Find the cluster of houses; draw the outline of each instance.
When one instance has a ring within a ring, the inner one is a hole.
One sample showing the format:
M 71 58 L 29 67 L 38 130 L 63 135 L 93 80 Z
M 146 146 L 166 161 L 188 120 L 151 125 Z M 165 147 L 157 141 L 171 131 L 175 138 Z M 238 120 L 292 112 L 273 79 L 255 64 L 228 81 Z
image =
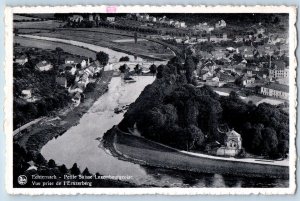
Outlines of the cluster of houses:
M 100 22 L 101 20 L 100 14 L 90 14 L 85 18 L 81 15 L 75 14 L 71 16 L 67 19 L 71 22 L 74 22 L 79 23 L 86 20 L 86 21 L 93 22 Z M 108 22 L 115 22 L 115 17 L 113 16 L 108 16 L 104 19 Z
M 198 24 L 193 26 L 192 28 L 195 30 L 208 33 L 216 29 L 221 29 L 226 27 L 227 26 L 226 22 L 222 19 L 221 20 L 217 22 L 214 26 L 212 25 L 210 25 L 206 22 L 200 23 Z
M 74 106 L 78 106 L 80 103 L 83 96 L 83 93 L 86 88 L 88 84 L 96 81 L 95 76 L 100 75 L 101 72 L 104 68 L 97 59 L 91 63 L 90 63 L 89 59 L 87 60 L 86 60 L 82 58 L 74 57 L 70 57 L 65 59 L 65 64 L 60 65 L 59 68 L 59 74 L 56 78 L 56 82 L 61 86 L 68 88 L 68 92 L 73 95 L 72 101 L 74 102 Z M 76 77 L 75 78 L 74 82 L 68 83 L 68 79 L 67 78 L 68 76 L 72 77 Z
M 187 26 L 185 22 L 184 21 L 180 21 L 171 19 L 169 19 L 165 16 L 161 17 L 157 17 L 151 16 L 148 14 L 141 14 L 137 13 L 139 14 L 135 14 L 136 18 L 139 21 L 146 22 L 157 23 L 172 26 L 178 28 L 186 28 Z
M 103 64 L 102 66 L 98 60 L 96 60 L 90 63 L 89 59 L 86 59 L 78 57 L 69 57 L 65 59 L 65 63 L 60 65 L 58 68 L 59 72 L 55 79 L 57 84 L 67 89 L 69 93 L 73 95 L 72 101 L 74 102 L 74 106 L 78 106 L 80 104 L 83 93 L 89 83 L 96 81 L 95 76 L 99 76 L 104 69 Z M 41 72 L 49 71 L 53 69 L 53 65 L 49 62 L 45 60 L 39 62 L 35 65 L 35 69 Z M 34 102 L 40 99 L 32 94 L 32 89 L 22 89 L 22 98 L 28 102 Z M 16 58 L 14 62 L 19 65 L 23 65 L 28 62 L 28 57 L 21 55 L 20 57 Z M 70 82 L 69 76 L 75 78 L 74 81 Z
M 178 43 L 183 43 L 193 45 L 198 43 L 207 42 L 218 43 L 226 41 L 231 41 L 235 43 L 243 44 L 247 43 L 252 45 L 255 44 L 265 44 L 272 45 L 283 44 L 287 44 L 288 42 L 287 38 L 283 35 L 277 34 L 267 34 L 265 27 L 260 24 L 260 23 L 251 27 L 247 28 L 246 31 L 236 35 L 231 35 L 226 32 L 228 32 L 225 28 L 227 23 L 223 20 L 219 20 L 214 26 L 212 26 L 205 22 L 199 24 L 192 27 L 190 31 L 193 34 L 188 34 L 184 36 L 176 36 L 164 35 L 157 37 L 163 40 L 174 40 Z
M 184 43 L 182 44 L 194 45 L 198 43 L 207 42 L 218 43 L 224 41 L 229 41 L 233 39 L 228 38 L 228 37 L 227 33 L 218 31 L 212 31 L 214 32 L 206 33 L 199 33 L 198 35 L 192 36 L 187 36 L 189 35 L 179 37 L 177 36 L 164 35 L 160 36 L 151 36 L 151 38 L 155 38 L 165 40 L 173 40 L 177 43 L 180 44 Z
M 40 61 L 40 62 L 36 64 L 35 68 L 40 71 L 48 71 L 52 69 L 53 69 L 53 65 L 49 62 L 45 60 L 44 60 Z M 19 65 L 25 65 L 29 60 L 27 56 L 25 55 L 21 55 L 21 56 L 14 58 L 14 63 L 18 64 Z
M 254 62 L 253 58 L 269 55 L 266 53 L 258 50 L 254 48 L 250 48 L 246 47 L 237 48 L 229 47 L 223 50 L 221 49 L 205 54 L 205 52 L 201 53 L 202 58 L 197 67 L 197 80 L 199 85 L 208 85 L 214 87 L 222 87 L 227 84 L 238 84 L 243 87 L 248 88 L 252 88 L 259 87 L 259 93 L 266 96 L 288 100 L 289 70 L 285 62 L 279 59 L 274 61 L 270 60 L 265 62 Z M 236 55 L 242 56 L 239 62 L 233 57 Z

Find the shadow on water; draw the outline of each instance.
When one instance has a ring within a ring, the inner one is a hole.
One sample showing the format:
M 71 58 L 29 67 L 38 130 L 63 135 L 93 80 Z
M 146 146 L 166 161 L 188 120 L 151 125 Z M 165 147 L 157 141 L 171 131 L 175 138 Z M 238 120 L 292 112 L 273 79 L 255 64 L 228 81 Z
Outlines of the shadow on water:
M 252 178 L 242 177 L 241 179 L 240 177 L 241 183 L 241 187 L 245 187 L 262 188 L 272 188 L 277 187 L 288 188 L 289 186 L 289 180 L 287 179 L 281 179 L 263 178 Z
M 156 180 L 161 181 L 166 178 L 171 178 L 180 182 L 182 187 L 217 187 L 240 188 L 240 187 L 247 188 L 264 188 L 285 187 L 289 187 L 289 179 L 277 179 L 265 178 L 245 177 L 241 177 L 230 175 L 225 175 L 205 173 L 195 173 L 187 171 L 175 170 L 160 168 L 151 167 L 145 166 L 140 166 L 145 170 L 147 174 L 152 176 Z
M 175 170 L 160 168 L 151 167 L 145 166 L 141 166 L 146 172 L 147 174 L 152 176 L 153 178 L 157 180 L 161 180 L 166 177 L 181 181 L 180 182 L 182 187 L 205 187 L 205 186 L 209 187 L 213 186 L 214 176 L 214 174 L 205 173 L 201 174 L 191 172 L 187 171 Z

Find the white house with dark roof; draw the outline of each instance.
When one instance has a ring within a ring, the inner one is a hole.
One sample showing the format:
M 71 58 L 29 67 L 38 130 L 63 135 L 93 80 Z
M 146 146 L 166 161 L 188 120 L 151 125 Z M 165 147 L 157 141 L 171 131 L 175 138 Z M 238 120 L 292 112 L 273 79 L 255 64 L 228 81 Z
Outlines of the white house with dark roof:
M 223 19 L 219 21 L 215 24 L 216 29 L 222 28 L 226 27 L 226 23 Z
M 72 99 L 73 105 L 76 107 L 80 104 L 81 100 L 81 94 L 77 92 Z
M 93 14 L 89 14 L 88 21 L 92 22 L 93 20 L 94 22 L 94 18 Z
M 83 17 L 80 15 L 74 14 L 76 15 L 74 15 L 71 17 L 69 17 L 69 20 L 75 22 L 79 22 L 83 21 Z
M 40 71 L 48 71 L 52 69 L 53 67 L 53 66 L 50 62 L 43 60 L 45 61 L 42 61 L 36 64 L 36 68 Z
M 115 22 L 115 17 L 108 17 L 107 16 L 106 21 L 111 22 Z
M 21 96 L 25 101 L 30 102 L 37 102 L 35 101 L 39 100 L 39 98 L 33 95 L 32 92 L 33 90 L 30 88 L 26 89 L 25 89 L 21 91 Z
M 247 76 L 249 75 L 245 76 L 242 78 L 242 85 L 246 87 L 253 87 L 253 86 L 255 82 L 255 76 Z
M 94 18 L 96 22 L 97 21 L 101 21 L 101 18 L 99 14 L 96 14 Z
M 199 24 L 194 26 L 193 28 L 200 31 L 204 31 L 208 33 L 214 30 L 214 27 L 209 25 L 209 24 L 205 22 L 203 23 L 199 23 Z
M 65 59 L 65 64 L 72 64 L 76 65 L 77 64 L 81 64 L 81 67 L 84 68 L 87 66 L 87 61 L 85 59 L 76 57 L 69 57 Z
M 23 65 L 28 62 L 28 60 L 27 56 L 23 55 L 15 59 L 15 63 L 20 64 L 18 65 Z

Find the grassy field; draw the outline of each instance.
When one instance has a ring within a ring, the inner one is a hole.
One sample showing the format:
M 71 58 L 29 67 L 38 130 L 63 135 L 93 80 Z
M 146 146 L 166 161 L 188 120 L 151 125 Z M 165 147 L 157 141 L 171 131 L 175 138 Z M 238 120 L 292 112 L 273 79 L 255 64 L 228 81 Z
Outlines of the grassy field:
M 54 20 L 48 20 L 46 21 L 37 21 L 19 22 L 15 22 L 13 23 L 13 27 L 18 29 L 21 28 L 32 28 L 41 29 L 45 28 L 47 29 L 58 28 L 66 23 Z
M 49 32 L 35 33 L 35 35 L 50 37 L 66 39 L 74 40 L 92 44 L 101 46 L 114 49 L 124 50 L 124 52 L 130 52 L 131 54 L 152 56 L 164 59 L 169 59 L 173 57 L 173 53 L 166 47 L 157 43 L 149 41 L 140 41 L 136 44 L 131 42 L 119 43 L 113 41 L 115 40 L 130 39 L 130 36 L 124 36 L 105 33 L 93 32 L 86 30 L 75 31 L 71 29 L 66 30 L 60 29 L 62 30 L 57 30 L 53 32 Z
M 22 20 L 30 21 L 31 20 L 38 20 L 41 18 L 30 17 L 19 15 L 14 15 L 13 18 L 13 20 L 21 21 Z
M 40 29 L 42 30 L 38 29 L 22 29 L 24 28 L 18 30 L 18 34 L 33 34 L 38 33 L 49 32 L 52 30 L 46 30 Z
M 61 47 L 64 51 L 74 55 L 79 55 L 87 57 L 90 57 L 94 59 L 96 58 L 96 53 L 90 50 L 76 46 L 71 45 L 57 42 L 48 41 L 44 40 L 40 40 L 28 38 L 24 38 L 19 36 L 14 36 L 14 43 L 18 43 L 22 46 L 27 47 L 31 47 L 45 49 L 49 49 L 53 50 L 57 47 Z

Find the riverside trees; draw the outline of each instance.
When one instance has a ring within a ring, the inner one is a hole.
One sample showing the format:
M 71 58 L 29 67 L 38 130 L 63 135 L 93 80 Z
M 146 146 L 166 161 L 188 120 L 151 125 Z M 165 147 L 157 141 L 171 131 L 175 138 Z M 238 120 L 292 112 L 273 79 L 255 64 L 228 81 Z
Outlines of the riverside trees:
M 109 55 L 106 53 L 102 51 L 101 51 L 96 54 L 96 58 L 100 63 L 100 64 L 104 66 L 107 65 L 107 64 L 109 60 Z
M 165 66 L 159 68 L 155 82 L 151 85 L 147 86 L 135 103 L 128 110 L 119 126 L 123 131 L 136 126 L 144 137 L 184 150 L 204 150 L 205 146 L 209 143 L 217 141 L 222 143 L 224 139 L 224 134 L 218 132 L 218 126 L 222 124 L 226 124 L 240 133 L 243 139 L 243 145 L 246 151 L 254 154 L 261 155 L 271 158 L 285 157 L 288 152 L 288 115 L 277 108 L 268 104 L 260 104 L 258 107 L 250 103 L 244 103 L 237 95 L 233 93 L 228 97 L 221 97 L 206 86 L 198 88 L 189 83 L 190 79 L 190 74 L 178 69 L 182 69 L 193 68 L 193 64 L 191 59 L 187 59 L 184 65 L 177 59 L 173 59 Z

